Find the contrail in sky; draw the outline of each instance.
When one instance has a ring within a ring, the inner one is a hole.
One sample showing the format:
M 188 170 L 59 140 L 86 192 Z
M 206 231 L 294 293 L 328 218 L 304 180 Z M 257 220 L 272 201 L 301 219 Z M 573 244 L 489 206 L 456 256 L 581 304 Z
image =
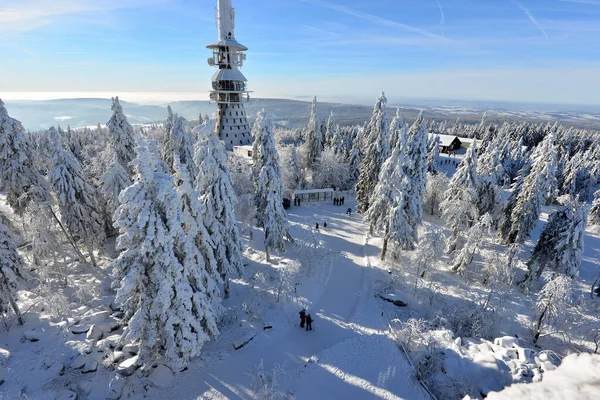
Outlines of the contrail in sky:
M 445 37 L 444 27 L 445 19 L 443 8 L 439 0 L 436 0 L 438 6 L 440 11 L 441 17 L 440 24 L 442 32 L 442 35 Z
M 511 0 L 511 2 L 519 7 L 527 16 L 532 23 L 542 32 L 546 39 L 547 40 L 548 40 L 548 36 L 544 28 L 536 19 L 530 11 L 530 10 L 526 8 L 526 7 L 514 0 Z

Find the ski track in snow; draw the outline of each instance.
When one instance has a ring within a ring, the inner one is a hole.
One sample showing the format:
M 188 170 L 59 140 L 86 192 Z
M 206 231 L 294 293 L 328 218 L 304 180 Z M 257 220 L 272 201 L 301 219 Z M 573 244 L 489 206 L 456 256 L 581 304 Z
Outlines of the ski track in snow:
M 232 352 L 226 360 L 198 368 L 192 364 L 188 370 L 178 374 L 172 387 L 164 390 L 152 390 L 147 394 L 149 399 L 254 399 L 251 377 L 247 373 L 255 372 L 262 359 L 267 372 L 275 365 L 282 365 L 286 373 L 280 380 L 280 389 L 288 393 L 289 398 L 302 399 L 367 399 L 371 398 L 392 399 L 424 399 L 428 398 L 410 375 L 410 367 L 387 333 L 387 328 L 377 300 L 373 295 L 373 282 L 377 273 L 370 265 L 368 258 L 376 255 L 380 250 L 369 244 L 364 235 L 368 230 L 357 214 L 350 217 L 343 214 L 347 207 L 355 208 L 354 201 L 345 206 L 334 206 L 327 202 L 290 208 L 290 223 L 314 226 L 314 222 L 328 221 L 328 230 L 322 230 L 322 236 L 334 253 L 343 254 L 334 259 L 324 291 L 319 299 L 307 299 L 315 303 L 307 310 L 315 319 L 313 332 L 307 332 L 299 327 L 299 323 L 287 327 L 275 326 L 273 330 L 261 331 L 255 339 L 242 349 Z

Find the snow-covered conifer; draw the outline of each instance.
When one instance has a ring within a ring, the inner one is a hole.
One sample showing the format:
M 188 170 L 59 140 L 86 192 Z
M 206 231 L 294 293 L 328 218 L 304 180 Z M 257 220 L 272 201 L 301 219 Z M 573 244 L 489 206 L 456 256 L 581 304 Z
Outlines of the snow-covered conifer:
M 284 242 L 287 226 L 287 217 L 282 204 L 284 187 L 281 181 L 281 172 L 278 153 L 274 141 L 271 118 L 262 111 L 258 115 L 253 130 L 254 141 L 253 148 L 253 174 L 255 181 L 257 215 L 256 216 L 257 223 L 264 228 L 267 260 L 269 260 L 269 250 L 284 251 Z
M 111 111 L 114 112 L 107 124 L 111 144 L 116 153 L 117 159 L 121 166 L 131 174 L 131 169 L 128 164 L 135 158 L 135 145 L 134 130 L 127 120 L 119 101 L 118 96 L 112 99 Z
M 197 180 L 197 190 L 200 195 L 200 200 L 205 207 L 204 220 L 210 237 L 214 244 L 215 257 L 217 264 L 217 269 L 225 286 L 225 298 L 229 298 L 229 279 L 233 276 L 240 276 L 243 272 L 242 249 L 242 242 L 234 211 L 237 202 L 237 198 L 232 186 L 231 180 L 227 167 L 227 157 L 225 149 L 214 132 L 203 132 L 204 136 L 200 137 L 195 155 L 199 168 L 199 172 Z
M 431 216 L 438 213 L 440 204 L 444 197 L 444 195 L 448 188 L 449 180 L 444 173 L 433 174 L 429 173 L 427 178 L 427 182 L 425 194 L 422 203 Z
M 383 164 L 389 155 L 389 145 L 387 137 L 389 133 L 389 123 L 387 115 L 387 99 L 383 93 L 377 99 L 370 122 L 368 125 L 364 136 L 367 142 L 365 152 L 369 156 L 364 158 L 360 169 L 360 174 L 356 188 L 357 194 L 357 211 L 364 214 L 370 206 L 369 201 L 378 182 L 379 175 Z
M 416 226 L 421 224 L 422 218 L 422 203 L 426 188 L 427 172 L 428 168 L 427 155 L 427 138 L 426 123 L 423 118 L 423 113 L 421 112 L 409 130 L 406 142 L 406 146 L 404 146 L 404 171 L 410 183 L 410 188 L 407 193 L 409 204 L 409 208 L 410 222 Z
M 384 234 L 381 259 L 384 259 L 387 253 L 389 244 L 404 250 L 413 250 L 417 239 L 417 225 L 410 222 L 408 193 L 410 189 L 410 182 L 407 178 L 403 168 L 403 145 L 398 145 L 393 148 L 392 154 L 385 162 L 382 167 L 378 182 L 371 197 L 370 206 L 365 215 L 365 220 L 369 222 L 371 232 L 380 232 Z
M 186 167 L 188 175 L 192 178 L 192 182 L 194 184 L 199 170 L 194 159 L 194 145 L 190 134 L 186 130 L 186 121 L 182 116 L 181 118 L 176 113 L 173 119 L 171 130 L 168 133 L 170 144 L 173 152 L 176 153 L 180 163 Z M 174 170 L 173 165 L 167 165 Z M 174 154 L 173 156 L 169 159 L 174 159 Z
M 401 132 L 405 127 L 405 123 L 399 108 L 397 108 L 396 114 L 393 119 L 390 125 L 389 142 L 391 149 L 399 143 Z
M 307 165 L 311 166 L 313 162 L 317 160 L 320 154 L 323 149 L 322 142 L 323 144 L 323 139 L 317 114 L 317 97 L 315 96 L 312 103 L 310 117 L 306 132 L 304 134 L 306 143 L 308 148 L 307 157 Z
M 599 190 L 594 193 L 594 198 L 589 214 L 589 225 L 593 226 L 597 226 L 600 225 L 600 190 Z
M 414 288 L 418 288 L 418 283 L 420 279 L 425 278 L 427 271 L 433 267 L 443 256 L 444 242 L 444 238 L 442 232 L 437 228 L 432 228 L 426 232 L 419 238 L 419 242 L 415 251 L 414 267 L 415 271 L 415 279 Z
M 8 204 L 16 214 L 23 215 L 28 205 L 33 201 L 39 204 L 46 204 L 50 199 L 49 188 L 47 183 L 39 173 L 33 149 L 25 134 L 25 130 L 19 121 L 10 117 L 2 101 L 0 99 L 0 189 L 6 192 Z
M 171 131 L 173 127 L 175 121 L 175 117 L 169 104 L 167 107 L 167 118 L 163 124 L 164 130 L 164 135 L 162 145 L 160 149 L 160 154 L 161 158 L 167 165 L 172 166 L 173 164 L 173 155 L 174 147 L 171 141 Z
M 149 364 L 164 352 L 166 363 L 175 371 L 181 371 L 192 357 L 199 355 L 203 344 L 218 334 L 217 319 L 222 310 L 217 282 L 205 267 L 203 255 L 199 252 L 193 239 L 187 235 L 183 228 L 186 222 L 180 210 L 181 198 L 174 189 L 172 177 L 162 172 L 156 156 L 142 144 L 137 148 L 138 156 L 132 163 L 137 173 L 135 182 L 120 194 L 120 205 L 115 214 L 115 220 L 121 231 L 116 247 L 122 252 L 112 265 L 117 279 L 113 286 L 118 287 L 116 302 L 122 305 L 124 320 L 128 325 L 122 335 L 122 341 L 140 341 L 139 357 L 142 363 Z
M 477 209 L 477 194 L 476 190 L 477 186 L 476 165 L 477 163 L 475 146 L 471 146 L 458 167 L 450 182 L 449 187 L 444 196 L 444 200 L 440 205 L 443 217 L 452 233 L 452 239 L 449 247 L 451 251 L 456 247 L 456 242 L 461 232 L 472 226 L 477 219 L 478 214 Z
M 503 233 L 503 238 L 505 242 L 510 243 L 518 242 L 523 243 L 537 223 L 540 214 L 541 208 L 546 198 L 552 197 L 556 189 L 556 149 L 554 143 L 554 136 L 551 134 L 545 138 L 543 142 L 537 147 L 532 157 L 532 165 L 528 175 L 523 180 L 522 186 L 516 198 L 510 221 L 510 229 Z
M 354 146 L 350 152 L 348 163 L 348 170 L 349 168 L 348 175 L 348 179 L 349 177 L 348 184 L 352 185 L 357 183 L 360 176 L 360 169 L 361 161 L 360 150 Z
M 436 175 L 440 170 L 440 154 L 439 156 L 440 139 L 439 135 L 435 135 L 429 138 L 428 145 L 428 154 L 427 158 L 428 166 L 428 173 Z
M 54 137 L 55 148 L 52 154 L 53 167 L 49 174 L 49 181 L 56 194 L 61 214 L 61 220 L 72 237 L 78 237 L 82 239 L 87 247 L 92 264 L 96 265 L 93 249 L 102 247 L 105 238 L 104 233 L 104 223 L 98 202 L 96 190 L 87 180 L 80 165 L 70 151 L 65 148 L 55 129 L 50 127 L 50 137 Z
M 4 313 L 8 310 L 9 304 L 17 316 L 20 324 L 23 324 L 20 311 L 15 300 L 12 292 L 19 287 L 20 283 L 24 280 L 23 267 L 24 269 L 24 261 L 17 251 L 15 244 L 7 227 L 0 221 L 0 313 Z
M 452 272 L 462 275 L 466 273 L 467 269 L 473 260 L 475 253 L 478 251 L 481 244 L 485 237 L 489 235 L 493 221 L 490 215 L 486 214 L 474 225 L 469 230 L 467 234 L 467 240 L 461 251 L 456 254 L 453 263 Z
M 101 189 L 105 202 L 108 215 L 109 214 L 112 222 L 112 217 L 118 206 L 118 197 L 120 192 L 131 184 L 131 183 L 128 173 L 119 162 L 115 154 L 113 160 L 105 172 L 100 179 Z
M 287 147 L 287 152 L 284 153 L 284 157 L 282 164 L 286 166 L 282 169 L 283 182 L 285 187 L 291 190 L 296 190 L 302 188 L 304 184 L 304 175 L 299 162 L 298 157 L 297 150 L 295 144 Z
M 335 121 L 333 113 L 333 111 L 331 111 L 329 116 L 327 120 L 325 133 L 324 138 L 324 142 L 325 144 L 324 149 L 330 148 L 334 147 L 335 125 Z
M 569 200 L 563 207 L 551 214 L 532 252 L 531 257 L 527 263 L 528 273 L 524 283 L 525 287 L 530 287 L 531 283 L 538 279 L 545 270 L 553 271 L 573 278 L 577 276 L 582 259 L 584 234 L 587 223 L 587 206 L 574 200 Z

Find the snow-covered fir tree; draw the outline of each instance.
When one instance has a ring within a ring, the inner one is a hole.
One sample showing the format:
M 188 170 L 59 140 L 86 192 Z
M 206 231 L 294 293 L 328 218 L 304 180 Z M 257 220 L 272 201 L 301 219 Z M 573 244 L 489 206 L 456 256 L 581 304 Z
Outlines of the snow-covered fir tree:
M 118 206 L 118 197 L 120 192 L 131 184 L 128 172 L 123 167 L 119 162 L 115 154 L 111 163 L 100 179 L 101 189 L 105 202 L 106 211 L 110 217 L 112 227 L 112 217 Z
M 176 153 L 180 163 L 186 167 L 189 176 L 192 177 L 193 182 L 195 182 L 199 170 L 194 159 L 194 144 L 191 136 L 186 130 L 186 120 L 175 113 L 173 120 L 171 129 L 168 134 L 171 147 L 174 154 L 170 159 L 174 159 L 175 152 Z M 174 170 L 173 165 L 168 166 Z
M 286 148 L 282 162 L 285 166 L 282 171 L 283 181 L 285 187 L 291 190 L 296 190 L 304 187 L 304 176 L 298 157 L 296 145 L 291 145 Z
M 389 123 L 387 115 L 387 99 L 383 93 L 377 99 L 370 122 L 364 135 L 367 143 L 365 153 L 369 156 L 362 160 L 358 182 L 356 186 L 357 210 L 360 213 L 365 213 L 369 208 L 369 203 L 375 187 L 377 185 L 380 171 L 382 166 L 389 154 L 389 146 L 387 137 L 389 133 Z
M 50 199 L 48 184 L 40 174 L 31 143 L 28 140 L 23 127 L 19 121 L 9 116 L 2 100 L 0 100 L 0 189 L 6 192 L 8 204 L 16 214 L 23 215 L 28 205 L 33 201 L 39 204 L 46 204 Z
M 132 171 L 128 164 L 135 158 L 135 140 L 134 129 L 128 121 L 124 113 L 118 97 L 112 99 L 111 111 L 114 112 L 107 124 L 109 132 L 109 139 L 112 147 L 116 153 L 117 159 L 123 168 L 129 172 L 131 177 Z
M 137 150 L 138 157 L 132 163 L 137 174 L 135 182 L 121 193 L 119 207 L 115 215 L 121 233 L 116 246 L 122 252 L 112 264 L 116 278 L 114 285 L 117 289 L 116 303 L 121 304 L 127 326 L 122 335 L 122 341 L 140 341 L 139 356 L 142 363 L 148 365 L 164 353 L 166 364 L 176 371 L 182 370 L 192 357 L 198 356 L 205 342 L 218 335 L 217 321 L 222 310 L 217 282 L 205 268 L 204 261 L 192 238 L 188 237 L 183 228 L 186 222 L 179 211 L 180 199 L 173 186 L 173 180 L 156 165 L 157 157 L 142 144 Z
M 253 175 L 255 179 L 256 201 L 257 214 L 256 218 L 258 225 L 264 227 L 266 255 L 269 261 L 270 250 L 283 251 L 285 247 L 284 240 L 287 228 L 287 217 L 282 204 L 284 188 L 281 179 L 281 172 L 278 153 L 274 141 L 271 118 L 262 111 L 258 115 L 253 130 L 254 141 L 253 150 Z
M 18 318 L 19 324 L 23 324 L 20 311 L 14 297 L 14 292 L 20 285 L 24 278 L 24 261 L 17 251 L 16 247 L 11 234 L 7 227 L 0 221 L 0 313 L 4 314 L 10 306 Z
M 427 158 L 428 168 L 428 172 L 431 174 L 438 174 L 440 170 L 440 154 L 439 156 L 440 139 L 439 135 L 432 135 L 428 141 L 428 154 Z
M 323 144 L 323 139 L 319 121 L 317 115 L 317 97 L 315 96 L 312 103 L 309 122 L 304 135 L 306 144 L 308 149 L 307 156 L 307 165 L 311 166 L 313 162 L 317 160 L 323 149 L 322 142 Z
M 398 144 L 402 130 L 405 129 L 405 123 L 399 108 L 397 108 L 396 113 L 390 125 L 389 142 L 390 146 L 392 147 Z
M 54 138 L 55 148 L 52 154 L 53 167 L 49 174 L 49 181 L 55 192 L 61 213 L 61 220 L 71 237 L 77 237 L 82 239 L 86 246 L 93 265 L 96 265 L 93 250 L 102 248 L 104 241 L 104 223 L 98 202 L 97 193 L 94 187 L 87 181 L 82 168 L 70 151 L 65 148 L 60 137 L 52 126 L 49 135 Z
M 161 148 L 160 149 L 160 156 L 163 161 L 169 166 L 173 166 L 173 159 L 174 147 L 171 140 L 171 131 L 173 127 L 175 121 L 175 117 L 169 104 L 167 107 L 167 117 L 163 125 L 164 129 L 164 135 Z
M 334 148 L 335 123 L 334 115 L 332 110 L 327 120 L 324 138 L 324 149 L 330 148 Z
M 349 179 L 348 181 L 349 185 L 353 185 L 357 183 L 360 176 L 360 172 L 361 160 L 360 151 L 357 147 L 353 147 L 349 155 L 348 166 L 348 175 Z
M 451 180 L 447 191 L 444 196 L 444 200 L 440 205 L 443 218 L 452 233 L 452 239 L 449 248 L 452 252 L 456 247 L 460 233 L 466 230 L 476 221 L 478 216 L 477 205 L 477 180 L 476 169 L 477 163 L 475 146 L 470 146 L 465 156 L 459 165 Z
M 574 278 L 578 275 L 583 253 L 583 243 L 584 235 L 587 224 L 587 206 L 570 198 L 563 207 L 551 214 L 537 242 L 527 263 L 528 271 L 524 284 L 528 288 L 533 282 L 538 279 L 545 270 L 556 272 Z
M 378 182 L 371 197 L 370 206 L 364 216 L 365 220 L 369 222 L 371 233 L 376 232 L 383 233 L 383 242 L 381 259 L 385 259 L 390 244 L 395 252 L 399 249 L 406 250 L 413 250 L 417 239 L 417 225 L 411 223 L 409 212 L 410 212 L 409 197 L 410 183 L 403 168 L 404 149 L 402 144 L 395 146 L 390 157 L 385 162 L 382 167 Z
M 501 231 L 503 239 L 506 243 L 523 243 L 537 223 L 541 211 L 541 207 L 547 198 L 552 196 L 556 189 L 556 149 L 554 143 L 554 135 L 549 135 L 544 140 L 536 149 L 532 157 L 532 165 L 527 176 L 523 180 L 521 188 L 515 200 L 510 220 L 510 228 L 505 231 Z
M 486 236 L 489 236 L 493 222 L 492 217 L 488 214 L 486 214 L 474 225 L 469 230 L 467 234 L 467 240 L 464 246 L 456 255 L 453 262 L 452 272 L 464 275 L 472 262 L 475 255 Z
M 594 199 L 591 206 L 589 214 L 589 225 L 593 226 L 597 226 L 600 225 L 600 190 L 599 190 L 594 193 Z
M 214 132 L 204 132 L 204 136 L 200 137 L 195 157 L 199 167 L 199 172 L 197 180 L 197 190 L 200 195 L 200 200 L 205 207 L 204 216 L 204 221 L 214 245 L 215 255 L 218 271 L 225 286 L 225 298 L 229 298 L 229 283 L 230 277 L 241 276 L 243 272 L 242 243 L 234 211 L 237 202 L 237 198 L 232 186 L 231 180 L 227 167 L 227 155 L 224 147 Z
M 410 181 L 410 187 L 407 193 L 409 203 L 409 207 L 407 211 L 410 219 L 410 223 L 416 226 L 420 225 L 422 221 L 422 202 L 426 189 L 427 172 L 428 168 L 427 155 L 427 136 L 426 123 L 423 118 L 423 113 L 421 112 L 409 130 L 404 151 L 404 170 L 408 180 Z
M 434 215 L 439 213 L 439 206 L 444 197 L 444 195 L 448 188 L 449 180 L 444 173 L 433 174 L 429 173 L 427 179 L 426 191 L 423 200 L 423 206 L 430 215 Z

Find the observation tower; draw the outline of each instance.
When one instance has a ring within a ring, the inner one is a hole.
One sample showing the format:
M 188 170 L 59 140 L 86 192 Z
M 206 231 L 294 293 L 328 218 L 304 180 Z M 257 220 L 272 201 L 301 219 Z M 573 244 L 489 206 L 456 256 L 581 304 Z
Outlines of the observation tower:
M 216 134 L 230 152 L 234 146 L 248 145 L 252 143 L 251 131 L 244 108 L 244 102 L 249 102 L 249 93 L 246 89 L 247 80 L 239 70 L 246 58 L 244 51 L 249 49 L 236 41 L 234 33 L 234 21 L 235 15 L 231 0 L 219 0 L 215 12 L 215 16 L 218 29 L 218 40 L 205 47 L 213 51 L 213 56 L 208 59 L 208 65 L 217 67 L 218 71 L 212 77 L 212 90 L 210 94 L 210 100 L 217 103 L 217 109 L 215 127 Z

